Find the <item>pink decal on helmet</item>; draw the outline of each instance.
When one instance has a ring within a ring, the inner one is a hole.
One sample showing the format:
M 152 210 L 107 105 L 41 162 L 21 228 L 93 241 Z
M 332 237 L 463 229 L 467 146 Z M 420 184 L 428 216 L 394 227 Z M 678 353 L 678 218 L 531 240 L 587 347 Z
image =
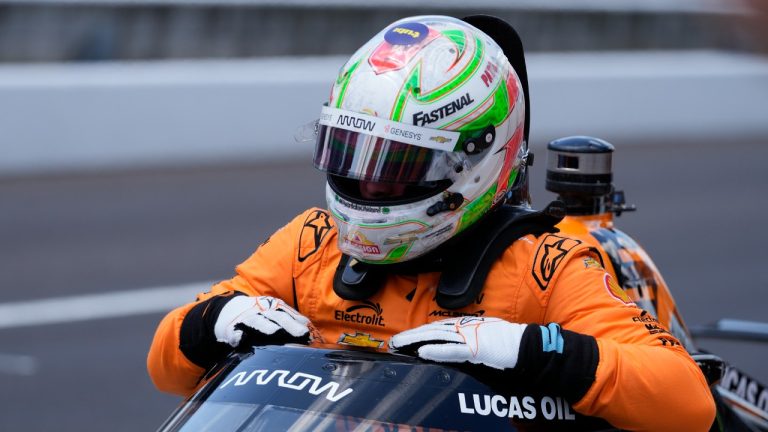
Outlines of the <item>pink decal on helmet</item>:
M 510 106 L 510 112 L 514 109 L 518 96 L 520 90 L 518 86 L 519 81 L 513 71 L 510 70 L 506 80 L 507 93 L 508 95 Z
M 523 131 L 524 127 L 520 125 L 505 146 L 504 162 L 499 174 L 497 185 L 496 194 L 493 201 L 494 204 L 503 198 L 509 186 L 510 175 L 517 157 L 522 140 Z
M 424 47 L 436 38 L 440 36 L 439 32 L 433 30 L 423 26 L 427 30 L 427 34 L 419 34 L 414 38 L 414 42 L 410 44 L 393 44 L 386 40 L 378 46 L 368 60 L 371 67 L 376 74 L 399 70 L 405 67 L 414 56 Z M 404 26 L 396 26 L 389 30 L 388 34 L 401 30 L 403 35 L 410 37 L 418 32 L 404 28 Z

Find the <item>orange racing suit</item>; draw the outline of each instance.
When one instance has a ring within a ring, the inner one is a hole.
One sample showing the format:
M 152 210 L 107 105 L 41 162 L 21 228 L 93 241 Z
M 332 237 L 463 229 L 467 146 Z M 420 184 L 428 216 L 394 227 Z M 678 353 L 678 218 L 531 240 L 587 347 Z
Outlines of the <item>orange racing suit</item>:
M 708 430 L 714 418 L 714 403 L 702 373 L 683 347 L 656 320 L 633 303 L 600 264 L 600 257 L 584 242 L 558 234 L 527 235 L 514 242 L 492 266 L 482 292 L 473 303 L 459 310 L 441 309 L 434 300 L 439 274 L 389 275 L 382 289 L 365 301 L 349 301 L 338 297 L 333 290 L 333 278 L 341 256 L 332 219 L 325 210 L 309 209 L 276 232 L 238 267 L 235 278 L 216 284 L 210 292 L 199 294 L 196 301 L 171 311 L 158 326 L 148 357 L 148 370 L 153 381 L 160 390 L 185 395 L 191 394 L 199 384 L 207 365 L 193 354 L 184 327 L 194 313 L 201 320 L 212 313 L 211 300 L 241 293 L 252 296 L 265 295 L 281 298 L 312 321 L 316 340 L 327 343 L 384 347 L 391 336 L 404 330 L 449 317 L 468 315 L 502 318 L 510 322 L 544 324 L 555 321 L 564 329 L 594 338 L 596 349 L 594 375 L 578 399 L 570 401 L 574 410 L 584 415 L 601 417 L 620 429 L 657 431 L 670 430 Z M 232 349 L 226 345 L 218 355 Z

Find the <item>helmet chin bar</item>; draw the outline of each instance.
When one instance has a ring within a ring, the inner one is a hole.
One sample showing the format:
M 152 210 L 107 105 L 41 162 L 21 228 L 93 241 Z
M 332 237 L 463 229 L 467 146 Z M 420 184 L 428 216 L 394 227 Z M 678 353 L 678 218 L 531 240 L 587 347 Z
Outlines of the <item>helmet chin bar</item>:
M 359 187 L 359 180 L 349 179 L 329 174 L 328 176 L 328 182 L 334 192 L 343 198 L 353 203 L 362 205 L 375 206 L 393 206 L 415 202 L 434 196 L 438 193 L 442 192 L 442 199 L 427 208 L 426 213 L 427 216 L 432 216 L 445 211 L 453 211 L 460 207 L 464 201 L 464 196 L 460 193 L 447 191 L 452 182 L 448 181 L 435 182 L 435 186 L 412 186 L 412 188 L 419 188 L 418 191 L 409 193 L 405 196 L 394 199 L 364 199 L 355 189 Z

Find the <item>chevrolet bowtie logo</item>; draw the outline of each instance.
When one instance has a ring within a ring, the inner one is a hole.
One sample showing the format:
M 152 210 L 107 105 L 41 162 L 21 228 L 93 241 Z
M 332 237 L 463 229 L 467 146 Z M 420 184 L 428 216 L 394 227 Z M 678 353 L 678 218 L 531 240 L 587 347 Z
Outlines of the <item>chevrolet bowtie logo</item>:
M 452 140 L 452 139 L 441 136 L 433 136 L 429 138 L 431 140 L 437 142 L 441 144 L 449 142 L 453 141 Z
M 384 341 L 373 338 L 370 334 L 364 333 L 356 332 L 353 334 L 343 333 L 340 338 L 338 342 L 339 344 L 365 347 L 380 348 L 384 345 Z

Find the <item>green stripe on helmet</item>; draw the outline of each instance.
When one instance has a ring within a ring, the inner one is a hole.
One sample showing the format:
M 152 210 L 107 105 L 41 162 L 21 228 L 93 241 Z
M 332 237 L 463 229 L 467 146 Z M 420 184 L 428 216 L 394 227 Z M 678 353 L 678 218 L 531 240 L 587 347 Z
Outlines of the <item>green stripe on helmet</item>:
M 444 35 L 456 44 L 458 48 L 458 53 L 457 57 L 460 58 L 464 53 L 466 45 L 466 35 L 464 31 L 460 30 L 447 30 L 442 32 L 443 36 Z
M 361 64 L 362 59 L 351 65 L 349 69 L 348 69 L 337 77 L 336 84 L 342 86 L 340 90 L 335 104 L 336 108 L 341 108 L 341 105 L 352 75 L 357 68 Z
M 410 97 L 421 103 L 432 103 L 449 94 L 458 87 L 478 72 L 484 53 L 484 46 L 481 39 L 475 37 L 476 48 L 473 56 L 469 63 L 460 71 L 456 77 L 433 90 L 427 93 L 422 93 L 420 83 L 421 63 L 417 64 L 411 72 L 400 91 L 395 101 L 391 117 L 390 118 L 395 121 L 402 121 L 402 118 L 405 106 Z
M 486 213 L 491 206 L 496 192 L 497 187 L 495 183 L 484 193 L 473 201 L 466 205 L 464 214 L 462 216 L 459 223 L 459 227 L 457 233 L 462 231 L 469 226 L 476 222 L 480 217 Z
M 470 131 L 484 128 L 490 124 L 497 126 L 504 122 L 509 114 L 510 103 L 505 80 L 500 80 L 496 90 L 492 96 L 494 99 L 492 107 L 480 116 L 459 128 L 460 131 Z M 465 115 L 471 115 L 471 112 Z M 483 106 L 482 103 L 478 105 Z

